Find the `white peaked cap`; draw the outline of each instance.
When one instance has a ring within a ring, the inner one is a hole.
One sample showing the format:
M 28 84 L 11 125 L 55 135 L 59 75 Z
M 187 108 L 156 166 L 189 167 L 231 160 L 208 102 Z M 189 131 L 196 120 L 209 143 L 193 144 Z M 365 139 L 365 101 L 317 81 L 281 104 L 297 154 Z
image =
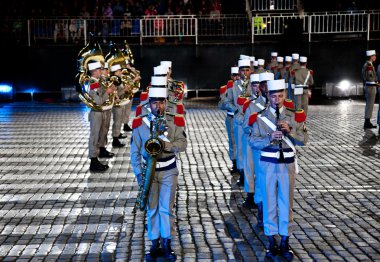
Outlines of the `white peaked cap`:
M 160 65 L 164 66 L 168 68 L 171 68 L 172 66 L 172 62 L 170 61 L 162 61 L 161 60 Z
M 278 55 L 278 53 L 276 52 L 271 52 L 271 57 L 277 57 Z
M 306 63 L 307 61 L 307 57 L 303 56 L 300 57 L 300 62 L 302 63 Z
M 250 67 L 250 60 L 248 59 L 242 59 L 244 60 L 240 60 L 238 61 L 238 65 L 239 69 L 241 67 Z
M 242 60 L 249 59 L 249 56 L 241 54 L 239 57 L 239 60 Z
M 283 62 L 284 61 L 284 57 L 278 56 L 277 59 L 278 62 Z
M 276 80 L 271 80 L 267 82 L 267 85 L 268 91 L 272 91 L 283 90 L 285 89 L 285 80 L 283 79 L 280 79 Z
M 366 52 L 366 56 L 369 56 L 376 55 L 376 51 L 374 50 L 367 50 Z
M 153 87 L 149 88 L 149 92 L 148 94 L 149 98 L 166 98 L 167 96 L 167 88 L 151 88 Z
M 259 76 L 259 80 L 260 82 L 274 80 L 274 74 L 269 72 L 262 72 L 264 73 L 260 73 Z
M 255 61 L 255 57 L 254 56 L 250 56 L 249 58 L 251 62 L 254 62 Z
M 239 74 L 239 68 L 237 67 L 231 67 L 231 74 Z
M 121 70 L 121 66 L 118 64 L 114 65 L 112 65 L 110 69 L 111 72 L 114 72 L 118 70 Z
M 264 65 L 265 64 L 265 60 L 263 59 L 258 59 L 257 62 L 258 60 L 258 65 Z
M 292 59 L 294 59 L 298 60 L 299 58 L 299 54 L 297 53 L 293 53 L 292 55 Z
M 285 59 L 286 62 L 291 62 L 292 61 L 292 57 L 290 56 L 286 56 Z
M 168 68 L 164 66 L 160 65 L 155 67 L 154 68 L 154 75 L 166 75 L 168 71 Z
M 258 66 L 258 61 L 256 61 L 258 60 L 254 61 L 253 65 L 256 66 Z
M 104 67 L 106 69 L 108 69 L 108 62 L 105 62 Z
M 251 74 L 250 76 L 250 80 L 251 84 L 253 82 L 260 82 L 260 79 L 259 74 Z
M 157 86 L 157 87 L 166 86 L 167 84 L 167 77 L 165 76 L 152 76 L 151 79 L 151 85 L 152 87 Z
M 100 62 L 91 62 L 93 63 L 88 63 L 88 69 L 91 71 L 92 70 L 101 68 L 102 66 Z

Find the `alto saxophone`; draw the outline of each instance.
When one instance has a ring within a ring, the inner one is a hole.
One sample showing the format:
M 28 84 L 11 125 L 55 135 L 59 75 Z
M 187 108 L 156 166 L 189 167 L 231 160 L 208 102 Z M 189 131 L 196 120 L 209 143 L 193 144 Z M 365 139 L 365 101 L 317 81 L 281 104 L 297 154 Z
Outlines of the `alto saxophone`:
M 162 152 L 164 148 L 163 143 L 157 138 L 161 135 L 167 130 L 166 119 L 163 113 L 159 112 L 158 116 L 153 119 L 150 123 L 150 138 L 145 142 L 144 147 L 148 154 L 144 170 L 144 174 L 141 185 L 140 184 L 138 195 L 136 199 L 136 206 L 143 212 L 146 208 L 149 195 L 155 172 L 157 160 L 157 156 Z

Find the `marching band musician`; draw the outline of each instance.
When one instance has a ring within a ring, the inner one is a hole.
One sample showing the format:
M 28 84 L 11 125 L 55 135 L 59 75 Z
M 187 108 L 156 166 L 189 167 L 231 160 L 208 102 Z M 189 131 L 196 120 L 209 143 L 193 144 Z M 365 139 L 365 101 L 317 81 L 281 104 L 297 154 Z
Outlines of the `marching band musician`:
M 235 81 L 233 87 L 227 90 L 228 94 L 227 95 L 226 107 L 229 112 L 234 112 L 234 127 L 233 127 L 235 139 L 236 147 L 236 163 L 238 171 L 240 177 L 237 183 L 240 187 L 244 185 L 244 174 L 243 151 L 242 144 L 243 130 L 241 124 L 243 120 L 242 110 L 245 99 L 239 99 L 240 94 L 241 95 L 245 88 L 244 86 L 249 84 L 249 79 L 251 72 L 250 63 L 250 59 L 243 59 L 238 61 L 239 72 L 241 78 Z M 247 87 L 247 95 L 250 95 L 249 89 Z M 239 101 L 243 101 L 244 102 L 239 104 Z
M 277 66 L 277 62 L 278 54 L 277 52 L 271 52 L 271 62 L 267 65 L 266 70 L 270 70 L 271 72 L 276 73 L 274 72 Z
M 376 95 L 376 91 L 378 84 L 378 78 L 376 74 L 375 68 L 373 64 L 376 60 L 376 50 L 367 50 L 366 52 L 367 60 L 363 66 L 362 71 L 362 75 L 365 88 L 365 95 L 366 101 L 365 112 L 365 116 L 364 129 L 370 129 L 377 127 L 371 123 L 370 120 L 372 116 Z
M 251 132 L 251 127 L 249 124 L 249 118 L 252 113 L 261 111 L 265 109 L 265 101 L 260 97 L 259 82 L 259 74 L 250 74 L 250 84 L 249 86 L 251 95 L 243 105 L 243 110 L 244 118 L 242 123 L 242 127 L 244 132 L 243 137 L 243 151 L 244 173 L 244 190 L 247 194 L 247 195 L 242 205 L 248 208 L 256 208 L 254 197 L 254 192 L 256 195 L 256 189 L 260 190 L 256 187 L 255 178 L 256 173 L 254 172 L 255 164 L 254 156 L 252 150 L 249 146 L 247 142 Z
M 112 135 L 113 139 L 112 146 L 115 147 L 124 147 L 126 143 L 122 143 L 119 139 L 123 139 L 127 137 L 126 134 L 121 134 L 122 120 L 123 114 L 127 105 L 121 105 L 119 106 L 114 106 L 112 109 L 113 116 Z M 122 77 L 122 69 L 120 64 L 115 64 L 110 67 L 111 75 L 112 76 Z M 116 88 L 117 88 L 117 95 L 118 99 L 122 98 L 129 87 L 123 86 L 125 85 L 121 82 Z
M 265 60 L 263 59 L 259 59 L 257 60 L 258 62 L 258 67 L 255 71 L 256 74 L 258 74 L 262 73 L 266 71 L 264 67 L 265 63 Z
M 238 172 L 238 170 L 236 164 L 236 149 L 235 138 L 233 132 L 233 120 L 234 112 L 228 111 L 226 107 L 227 95 L 228 94 L 227 90 L 233 87 L 233 85 L 234 81 L 238 80 L 240 76 L 239 75 L 239 68 L 237 67 L 231 67 L 231 78 L 227 83 L 227 84 L 221 87 L 220 88 L 220 99 L 218 105 L 218 107 L 222 110 L 226 110 L 227 112 L 225 120 L 225 124 L 228 138 L 229 150 L 229 155 L 231 162 L 232 160 L 233 166 L 231 172 L 232 173 Z
M 283 61 L 284 63 L 284 57 L 280 56 L 278 56 L 277 59 L 277 66 L 275 70 L 273 72 L 275 75 L 275 79 L 282 79 L 281 72 L 284 67 Z
M 101 163 L 98 159 L 100 133 L 102 126 L 104 112 L 91 109 L 89 116 L 90 126 L 89 149 L 89 157 L 91 161 L 90 168 L 91 171 L 104 171 L 110 167 Z M 105 90 L 101 82 L 99 82 L 102 74 L 102 64 L 98 61 L 88 61 L 88 68 L 90 75 L 90 88 L 89 95 L 93 98 L 97 105 L 102 105 L 109 97 L 108 95 L 114 91 L 114 87 L 110 87 Z
M 253 148 L 261 151 L 261 166 L 264 172 L 263 178 L 261 182 L 263 205 L 264 231 L 265 235 L 268 236 L 269 246 L 266 252 L 266 257 L 274 259 L 277 254 L 281 255 L 288 261 L 293 260 L 293 254 L 289 246 L 289 237 L 292 233 L 293 213 L 292 215 L 293 200 L 293 196 L 295 184 L 295 177 L 298 171 L 296 156 L 295 145 L 305 145 L 307 138 L 306 130 L 304 123 L 306 116 L 303 111 L 295 112 L 287 109 L 283 106 L 285 98 L 285 81 L 281 79 L 267 82 L 270 104 L 263 112 L 252 119 L 253 123 L 253 129 L 250 144 Z M 280 248 L 278 249 L 275 236 L 279 234 L 281 238 Z
M 309 99 L 311 96 L 311 87 L 314 83 L 313 74 L 313 70 L 307 69 L 306 67 L 307 61 L 307 57 L 303 56 L 301 56 L 299 60 L 301 64 L 300 63 L 300 67 L 296 70 L 294 70 L 290 73 L 295 76 L 293 76 L 293 80 L 295 85 L 294 90 L 294 94 L 296 106 L 297 109 L 304 109 L 306 116 L 308 111 L 309 105 Z
M 102 111 L 103 115 L 100 133 L 99 138 L 99 157 L 102 158 L 112 158 L 114 155 L 114 153 L 110 152 L 106 149 L 106 146 L 108 142 L 108 133 L 110 125 L 111 120 L 112 110 L 104 110 L 106 111 Z M 106 61 L 105 63 L 101 73 L 103 78 L 106 79 L 109 77 L 109 71 L 108 64 Z
M 134 118 L 132 126 L 133 129 L 131 143 L 131 164 L 139 185 L 141 185 L 144 171 L 144 159 L 148 159 L 149 155 L 144 146 L 146 142 L 151 136 L 151 124 L 153 120 L 163 114 L 166 119 L 167 131 L 158 137 L 163 146 L 163 151 L 157 157 L 157 163 L 153 180 L 150 190 L 147 207 L 147 223 L 148 237 L 152 242 L 150 250 L 146 255 L 146 261 L 152 261 L 157 257 L 161 239 L 161 243 L 164 253 L 164 257 L 173 262 L 177 257 L 171 247 L 171 240 L 175 234 L 175 226 L 174 228 L 175 217 L 173 210 L 175 199 L 179 172 L 176 165 L 176 154 L 185 151 L 187 144 L 187 139 L 184 131 L 185 121 L 183 116 L 177 115 L 165 114 L 167 93 L 166 85 L 167 81 L 166 77 L 152 77 L 151 86 L 149 89 L 149 99 L 150 113 Z

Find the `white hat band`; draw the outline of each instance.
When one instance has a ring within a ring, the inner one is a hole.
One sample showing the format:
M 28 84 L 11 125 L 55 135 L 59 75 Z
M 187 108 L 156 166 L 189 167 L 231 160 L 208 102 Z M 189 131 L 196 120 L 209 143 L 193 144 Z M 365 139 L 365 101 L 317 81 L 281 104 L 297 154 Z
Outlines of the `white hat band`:
M 160 65 L 164 66 L 168 68 L 171 68 L 172 66 L 172 62 L 170 61 L 162 61 L 161 60 Z
M 271 56 L 273 57 L 277 57 L 278 55 L 278 53 L 276 52 L 271 52 Z
M 298 61 L 299 57 L 299 54 L 295 53 L 293 54 L 292 55 L 292 59 L 297 59 Z
M 100 62 L 91 62 L 93 63 L 88 63 L 88 68 L 90 71 L 96 69 L 101 68 L 102 66 Z
M 114 72 L 118 70 L 121 70 L 121 66 L 118 64 L 114 65 L 112 65 L 110 69 L 111 72 Z
M 302 63 L 306 63 L 307 61 L 307 57 L 301 56 L 300 59 L 301 64 Z
M 268 91 L 272 91 L 283 90 L 285 89 L 285 81 L 284 79 L 280 79 L 278 80 L 271 80 L 267 82 Z
M 284 61 L 284 57 L 279 56 L 278 58 L 277 56 L 277 61 L 279 62 L 283 62 Z
M 231 67 L 231 74 L 239 74 L 239 68 L 237 67 Z
M 166 86 L 167 84 L 167 77 L 165 76 L 152 76 L 151 79 L 151 84 L 152 88 L 154 86 Z
M 286 62 L 291 62 L 292 61 L 292 57 L 290 56 L 286 56 L 285 59 Z
M 244 60 L 240 60 L 238 61 L 238 65 L 239 69 L 241 67 L 250 67 L 250 60 L 248 59 L 242 59 Z
M 274 79 L 274 74 L 269 72 L 263 72 L 265 73 L 260 73 L 259 76 L 259 80 L 260 82 L 265 81 L 275 80 Z
M 253 82 L 260 82 L 260 79 L 259 74 L 251 74 L 250 76 L 250 80 L 251 84 Z
M 168 68 L 165 66 L 159 65 L 161 66 L 158 66 L 154 67 L 154 75 L 166 75 L 168 71 Z
M 149 98 L 166 98 L 167 96 L 167 88 L 151 88 L 153 87 L 149 88 L 149 92 L 148 94 Z
M 265 60 L 263 59 L 258 59 L 258 65 L 264 65 L 265 64 Z
M 367 50 L 366 52 L 366 56 L 369 56 L 376 55 L 376 51 L 374 50 Z

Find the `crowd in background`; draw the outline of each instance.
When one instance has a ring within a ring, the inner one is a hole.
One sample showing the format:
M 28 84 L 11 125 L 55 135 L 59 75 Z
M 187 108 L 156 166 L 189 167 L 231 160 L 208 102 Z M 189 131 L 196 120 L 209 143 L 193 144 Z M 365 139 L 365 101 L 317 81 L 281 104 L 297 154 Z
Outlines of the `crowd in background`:
M 2 16 L 17 17 L 26 17 L 33 18 L 50 16 L 57 17 L 79 16 L 86 18 L 111 18 L 125 16 L 163 15 L 205 15 L 216 12 L 221 13 L 221 4 L 220 0 L 179 0 L 181 1 L 168 0 L 84 0 L 64 1 L 60 0 L 56 0 L 49 2 L 39 3 L 23 0 L 17 0 L 15 1 L 6 1 L 0 3 L 0 12 Z

